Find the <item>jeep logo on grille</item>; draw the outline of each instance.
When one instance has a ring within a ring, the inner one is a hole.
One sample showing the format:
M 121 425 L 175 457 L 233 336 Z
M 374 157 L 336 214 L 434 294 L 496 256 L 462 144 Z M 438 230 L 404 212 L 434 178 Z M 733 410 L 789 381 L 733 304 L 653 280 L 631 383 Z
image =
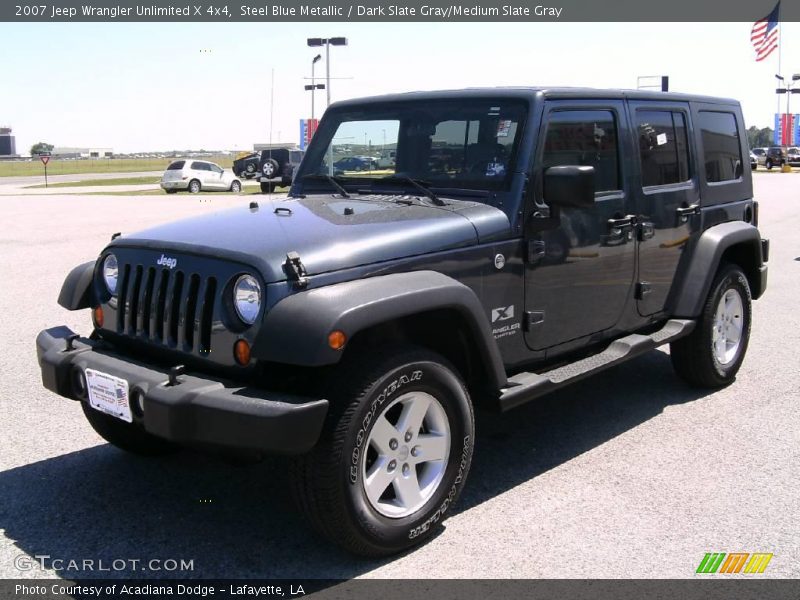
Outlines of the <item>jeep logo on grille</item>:
M 156 262 L 157 265 L 169 267 L 167 268 L 172 269 L 177 266 L 177 259 L 175 258 L 166 257 L 163 253 L 160 258 Z

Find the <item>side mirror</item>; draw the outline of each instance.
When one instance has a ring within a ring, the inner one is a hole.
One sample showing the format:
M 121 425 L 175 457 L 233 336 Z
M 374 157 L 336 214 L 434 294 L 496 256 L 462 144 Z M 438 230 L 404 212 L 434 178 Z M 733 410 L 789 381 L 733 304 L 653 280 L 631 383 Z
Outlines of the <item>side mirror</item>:
M 595 171 L 593 166 L 556 166 L 548 168 L 544 174 L 544 199 L 546 203 L 552 206 L 579 208 L 588 208 L 594 205 L 595 199 Z

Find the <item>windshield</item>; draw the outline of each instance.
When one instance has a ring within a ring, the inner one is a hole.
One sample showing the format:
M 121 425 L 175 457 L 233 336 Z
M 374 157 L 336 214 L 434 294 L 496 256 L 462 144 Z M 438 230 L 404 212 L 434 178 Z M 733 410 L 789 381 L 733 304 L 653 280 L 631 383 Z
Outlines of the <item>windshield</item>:
M 418 180 L 437 188 L 454 188 L 496 190 L 507 189 L 515 163 L 516 152 L 526 111 L 524 102 L 505 99 L 468 99 L 456 101 L 405 102 L 388 105 L 373 104 L 346 111 L 332 113 L 315 135 L 299 178 L 310 175 L 333 175 L 345 184 L 409 178 Z

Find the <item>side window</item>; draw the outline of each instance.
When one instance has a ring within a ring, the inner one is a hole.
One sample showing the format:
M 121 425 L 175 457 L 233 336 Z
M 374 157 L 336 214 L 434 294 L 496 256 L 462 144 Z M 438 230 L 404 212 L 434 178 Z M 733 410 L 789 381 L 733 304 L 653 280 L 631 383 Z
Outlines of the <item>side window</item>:
M 617 126 L 615 115 L 610 111 L 599 111 L 566 110 L 550 112 L 543 157 L 543 168 L 562 165 L 594 166 L 595 170 L 595 193 L 612 191 L 621 189 L 619 171 Z
M 204 164 L 204 163 L 196 161 L 195 161 L 191 163 L 190 168 L 193 170 L 206 170 Z
M 636 119 L 643 187 L 667 185 L 686 181 L 690 179 L 686 121 L 683 113 L 670 111 L 653 111 L 641 110 L 636 112 Z
M 218 174 L 223 172 L 223 169 L 222 169 L 216 165 L 212 164 L 207 164 L 208 168 L 213 172 Z
M 699 125 L 701 132 L 707 182 L 720 182 L 736 180 L 742 176 L 742 164 L 740 140 L 734 113 L 711 111 L 699 111 Z

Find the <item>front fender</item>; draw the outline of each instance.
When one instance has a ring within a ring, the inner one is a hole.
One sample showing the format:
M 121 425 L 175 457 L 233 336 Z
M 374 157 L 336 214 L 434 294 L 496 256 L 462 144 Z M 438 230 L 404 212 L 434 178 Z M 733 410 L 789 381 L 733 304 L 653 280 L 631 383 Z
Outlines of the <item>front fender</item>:
M 388 275 L 341 283 L 297 293 L 277 303 L 266 316 L 253 346 L 254 357 L 264 360 L 306 366 L 318 366 L 336 364 L 343 354 L 329 347 L 328 336 L 334 330 L 343 331 L 350 340 L 360 331 L 382 323 L 436 309 L 451 309 L 457 311 L 468 325 L 470 337 L 475 344 L 494 386 L 498 389 L 507 383 L 504 366 L 481 303 L 471 289 L 450 277 L 434 271 L 417 271 Z
M 95 262 L 91 261 L 80 265 L 72 269 L 66 278 L 62 286 L 58 299 L 58 304 L 69 310 L 78 310 L 90 307 L 91 301 L 91 288 L 94 270 Z
M 701 313 L 703 304 L 708 295 L 723 254 L 733 246 L 742 245 L 746 247 L 754 268 L 752 273 L 747 273 L 756 298 L 760 293 L 763 285 L 752 286 L 755 278 L 766 277 L 763 261 L 761 239 L 759 231 L 754 225 L 741 221 L 732 221 L 713 226 L 703 232 L 693 249 L 690 262 L 683 273 L 681 286 L 677 288 L 674 298 L 672 314 L 679 317 L 694 318 Z

